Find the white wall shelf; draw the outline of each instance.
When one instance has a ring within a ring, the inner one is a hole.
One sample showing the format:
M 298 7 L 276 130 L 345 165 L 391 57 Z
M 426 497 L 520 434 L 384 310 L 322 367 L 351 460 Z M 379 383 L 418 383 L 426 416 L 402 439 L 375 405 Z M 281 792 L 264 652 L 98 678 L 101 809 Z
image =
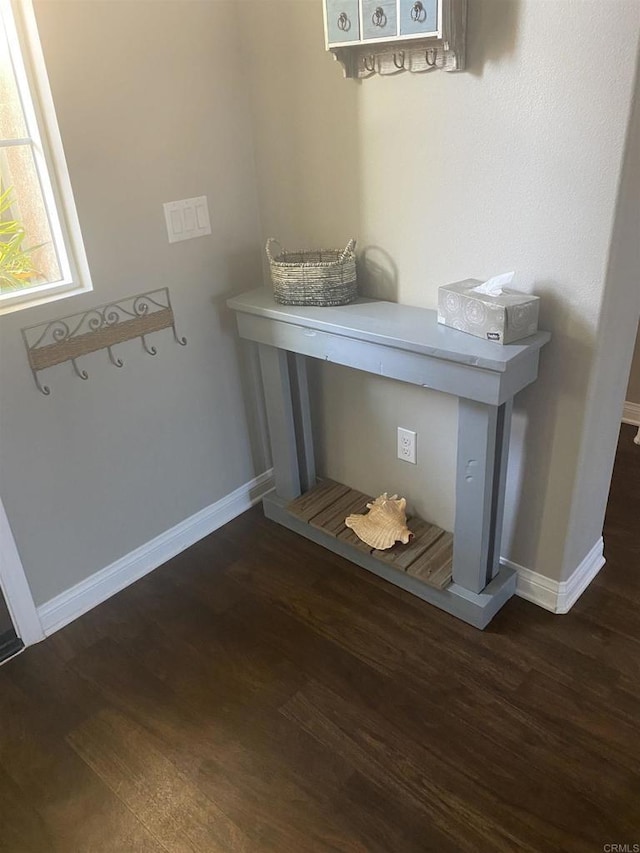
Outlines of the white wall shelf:
M 424 72 L 439 68 L 446 71 L 461 71 L 465 69 L 467 0 L 324 0 L 325 46 L 343 66 L 346 78 L 364 78 L 377 74 L 396 74 L 403 71 Z

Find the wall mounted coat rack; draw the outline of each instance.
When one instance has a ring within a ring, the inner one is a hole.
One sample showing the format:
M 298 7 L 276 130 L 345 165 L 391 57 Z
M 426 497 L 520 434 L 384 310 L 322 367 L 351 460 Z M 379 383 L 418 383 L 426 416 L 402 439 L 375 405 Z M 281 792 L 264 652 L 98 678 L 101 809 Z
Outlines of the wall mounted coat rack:
M 343 66 L 347 78 L 364 78 L 374 75 L 396 74 L 406 71 L 416 73 L 440 69 L 447 71 L 461 71 L 465 69 L 467 0 L 324 0 L 325 46 Z
M 78 366 L 76 359 L 93 352 L 106 348 L 111 363 L 118 368 L 124 367 L 124 361 L 113 353 L 113 345 L 140 337 L 144 349 L 149 355 L 156 356 L 157 348 L 146 341 L 146 335 L 167 328 L 171 328 L 176 342 L 184 347 L 188 341 L 177 334 L 168 288 L 162 288 L 97 307 L 43 324 L 35 325 L 22 330 L 29 362 L 37 388 L 45 395 L 50 395 L 51 389 L 39 381 L 39 371 L 71 360 L 77 376 L 86 381 L 89 377 L 88 372 Z

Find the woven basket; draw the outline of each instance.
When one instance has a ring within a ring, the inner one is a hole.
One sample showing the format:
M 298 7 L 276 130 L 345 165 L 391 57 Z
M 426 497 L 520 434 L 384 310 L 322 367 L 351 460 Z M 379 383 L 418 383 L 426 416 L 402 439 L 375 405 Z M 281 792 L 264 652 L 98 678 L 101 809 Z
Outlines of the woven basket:
M 266 245 L 266 252 L 270 265 L 275 301 L 281 304 L 327 306 L 343 305 L 351 302 L 357 298 L 355 251 L 356 240 L 351 239 L 344 250 L 325 250 L 286 252 L 274 238 L 270 238 Z M 274 243 L 278 245 L 280 252 L 274 257 L 271 250 Z

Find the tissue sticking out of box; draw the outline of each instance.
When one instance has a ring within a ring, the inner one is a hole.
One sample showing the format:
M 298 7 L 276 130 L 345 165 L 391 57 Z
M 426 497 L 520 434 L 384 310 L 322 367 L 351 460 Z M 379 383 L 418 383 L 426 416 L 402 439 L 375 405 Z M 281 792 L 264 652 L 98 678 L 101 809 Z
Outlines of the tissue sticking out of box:
M 511 343 L 535 333 L 537 329 L 540 297 L 515 291 L 504 286 L 512 280 L 513 273 L 508 273 L 483 283 L 475 279 L 468 279 L 463 281 L 441 286 L 438 293 L 438 322 L 456 329 L 496 343 L 505 344 Z
M 501 274 L 493 277 L 481 284 L 473 288 L 471 292 L 492 296 L 497 296 L 502 295 L 504 288 L 511 284 L 515 275 L 514 271 Z

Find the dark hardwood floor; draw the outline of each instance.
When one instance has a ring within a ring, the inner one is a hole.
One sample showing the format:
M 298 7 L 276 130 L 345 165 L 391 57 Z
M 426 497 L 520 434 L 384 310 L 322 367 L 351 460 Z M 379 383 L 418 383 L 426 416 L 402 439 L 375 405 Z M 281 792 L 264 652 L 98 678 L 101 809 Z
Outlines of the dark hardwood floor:
M 623 426 L 606 525 L 607 565 L 568 616 L 555 616 L 518 598 L 511 601 L 483 634 L 265 520 L 257 507 L 63 630 L 0 668 L 0 851 L 126 852 L 131 851 L 382 851 L 394 853 L 465 851 L 602 851 L 605 844 L 640 844 L 640 448 L 632 444 L 634 429 Z

